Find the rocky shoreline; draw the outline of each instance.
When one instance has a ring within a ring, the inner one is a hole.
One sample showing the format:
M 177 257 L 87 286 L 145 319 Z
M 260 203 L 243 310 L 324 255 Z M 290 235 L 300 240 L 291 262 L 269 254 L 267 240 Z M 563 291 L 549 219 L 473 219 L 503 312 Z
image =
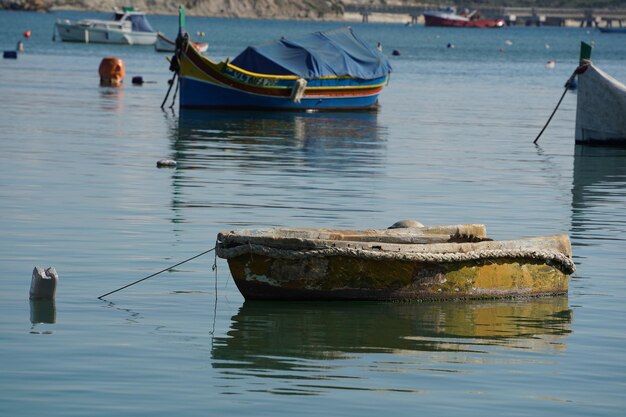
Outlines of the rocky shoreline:
M 205 16 L 235 18 L 290 19 L 328 20 L 342 19 L 344 12 L 344 6 L 342 0 L 309 0 L 304 2 L 289 0 L 188 0 L 184 2 L 169 0 L 102 0 L 97 2 L 86 0 L 0 0 L 0 9 L 46 12 L 58 10 L 76 10 L 109 12 L 115 8 L 130 5 L 151 14 L 173 15 L 178 13 L 179 5 L 184 4 L 187 16 Z

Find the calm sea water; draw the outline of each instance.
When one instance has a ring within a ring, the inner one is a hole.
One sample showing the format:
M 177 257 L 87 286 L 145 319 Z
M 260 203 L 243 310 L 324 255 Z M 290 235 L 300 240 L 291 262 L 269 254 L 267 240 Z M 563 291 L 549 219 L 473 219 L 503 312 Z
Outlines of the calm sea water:
M 626 151 L 574 148 L 575 93 L 569 93 L 537 146 L 531 143 L 546 121 L 577 62 L 579 41 L 595 42 L 594 62 L 617 78 L 626 81 L 626 37 L 576 28 L 506 28 L 496 31 L 432 29 L 379 24 L 353 25 L 358 34 L 372 44 L 381 40 L 387 53 L 397 49 L 391 82 L 382 95 L 380 112 L 372 114 L 297 114 L 201 112 L 159 108 L 170 77 L 166 56 L 150 48 L 52 42 L 54 17 L 94 16 L 81 13 L 40 14 L 0 12 L 0 48 L 7 51 L 22 39 L 27 50 L 16 60 L 0 60 L 0 415 L 7 416 L 335 415 L 355 416 L 392 415 L 619 416 L 626 410 L 626 279 Z M 405 217 L 427 224 L 485 223 L 494 239 L 568 232 L 577 266 L 567 297 L 524 300 L 436 303 L 245 303 L 232 282 L 226 263 L 210 254 L 101 300 L 96 297 L 213 247 L 219 230 L 243 227 L 300 226 L 347 228 L 384 228 Z M 250 43 L 340 26 L 336 23 L 225 20 L 189 17 L 189 32 L 205 31 L 210 54 L 217 59 L 233 55 Z M 30 303 L 27 296 L 34 266 L 54 266 L 61 277 L 55 304 Z M 97 67 L 104 56 L 118 56 L 126 62 L 127 84 L 121 89 L 99 88 Z M 176 30 L 176 17 L 152 16 L 153 25 L 172 37 Z M 156 169 L 157 159 L 176 158 L 177 169 Z M 151 82 L 137 88 L 128 81 L 136 74 Z M 549 59 L 558 61 L 554 70 L 544 68 Z M 31 39 L 20 38 L 27 28 L 33 31 Z

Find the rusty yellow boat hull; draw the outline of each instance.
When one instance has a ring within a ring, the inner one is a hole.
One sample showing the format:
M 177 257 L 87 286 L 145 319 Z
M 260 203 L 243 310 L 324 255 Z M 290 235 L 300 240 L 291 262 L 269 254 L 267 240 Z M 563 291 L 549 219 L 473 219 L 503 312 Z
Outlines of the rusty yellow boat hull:
M 223 232 L 218 235 L 217 255 L 228 260 L 230 271 L 237 286 L 245 299 L 304 300 L 430 300 L 494 298 L 564 294 L 568 292 L 568 277 L 575 269 L 571 256 L 571 247 L 568 236 L 560 235 L 502 241 L 493 241 L 487 238 L 484 225 L 454 225 L 446 226 L 356 231 L 319 229 L 260 229 Z

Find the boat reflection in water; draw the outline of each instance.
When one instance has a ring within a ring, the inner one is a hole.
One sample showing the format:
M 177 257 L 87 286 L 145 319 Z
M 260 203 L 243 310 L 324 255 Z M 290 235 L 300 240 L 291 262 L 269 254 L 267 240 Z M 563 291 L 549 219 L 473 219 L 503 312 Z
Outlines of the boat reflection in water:
M 623 202 L 626 198 L 626 149 L 613 147 L 600 147 L 580 145 L 576 145 L 575 150 L 572 195 L 572 231 L 573 245 L 583 244 L 582 239 L 590 244 L 593 239 L 608 240 L 623 240 L 623 234 L 616 230 L 621 224 L 626 224 L 626 212 L 615 207 L 623 207 Z
M 469 363 L 485 363 L 502 359 L 494 359 L 494 351 L 522 349 L 526 352 L 555 352 L 565 350 L 572 319 L 566 296 L 559 297 L 470 302 L 394 303 L 359 302 L 349 303 L 321 302 L 245 302 L 233 318 L 227 336 L 215 337 L 212 351 L 213 365 L 232 378 L 247 376 L 293 380 L 306 379 L 331 379 L 344 380 L 362 374 L 364 361 L 370 372 L 420 372 L 437 369 L 446 372 L 458 372 Z M 455 363 L 455 353 L 466 358 Z M 475 359 L 468 362 L 467 355 L 476 355 Z
M 282 160 L 289 161 L 291 167 L 295 164 L 325 164 L 330 163 L 341 169 L 350 170 L 354 168 L 363 169 L 362 163 L 367 161 L 369 172 L 375 171 L 380 154 L 385 145 L 377 119 L 377 112 L 306 113 L 300 112 L 271 112 L 253 111 L 247 112 L 180 109 L 179 124 L 173 134 L 176 161 L 194 162 L 203 159 L 215 157 L 214 151 L 227 152 L 226 161 L 241 157 L 247 163 Z
M 172 177 L 174 190 L 172 206 L 180 218 L 192 215 L 189 210 L 183 214 L 179 209 L 190 209 L 206 218 L 207 214 L 196 209 L 229 210 L 237 209 L 239 218 L 248 222 L 239 225 L 258 224 L 258 219 L 265 215 L 274 216 L 277 208 L 287 213 L 297 213 L 303 206 L 315 215 L 334 220 L 350 213 L 379 209 L 385 197 L 371 183 L 372 179 L 383 176 L 388 168 L 385 163 L 386 147 L 386 131 L 379 125 L 376 113 L 368 112 L 314 113 L 216 111 L 181 109 L 178 120 L 171 123 L 171 154 L 166 156 L 177 161 L 177 167 Z

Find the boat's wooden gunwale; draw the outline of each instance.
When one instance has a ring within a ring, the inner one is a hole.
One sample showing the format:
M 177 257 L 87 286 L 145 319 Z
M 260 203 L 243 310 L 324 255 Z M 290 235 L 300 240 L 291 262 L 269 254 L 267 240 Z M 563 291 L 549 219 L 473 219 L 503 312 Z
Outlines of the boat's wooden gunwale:
M 226 245 L 246 244 L 253 243 L 278 247 L 305 245 L 309 247 L 339 245 L 346 241 L 353 242 L 368 242 L 414 244 L 422 244 L 452 242 L 468 242 L 486 240 L 487 235 L 485 226 L 480 224 L 463 224 L 459 225 L 412 228 L 354 230 L 302 228 L 285 228 L 247 229 L 218 233 L 218 240 Z
M 277 238 L 267 236 L 255 237 L 238 237 L 232 240 L 217 239 L 221 254 L 226 255 L 228 251 L 234 248 L 244 249 L 251 246 L 262 247 L 277 250 L 289 250 L 299 252 L 301 256 L 305 258 L 307 250 L 326 249 L 348 249 L 406 254 L 419 254 L 430 253 L 434 254 L 475 253 L 489 251 L 553 251 L 571 257 L 571 245 L 567 235 L 555 235 L 520 239 L 492 241 L 488 240 L 477 242 L 454 242 L 450 236 L 442 235 L 431 235 L 422 237 L 426 243 L 391 243 L 376 241 L 362 241 L 327 239 Z

